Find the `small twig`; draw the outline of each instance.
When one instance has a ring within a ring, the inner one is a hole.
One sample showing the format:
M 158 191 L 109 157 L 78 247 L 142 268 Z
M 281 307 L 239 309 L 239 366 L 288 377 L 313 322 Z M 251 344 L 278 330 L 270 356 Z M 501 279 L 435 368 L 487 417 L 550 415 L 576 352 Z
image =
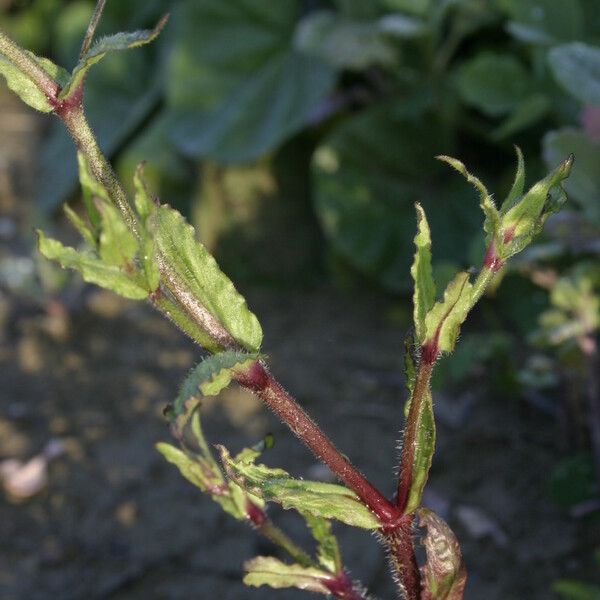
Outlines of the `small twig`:
M 94 34 L 100 19 L 106 3 L 106 0 L 97 0 L 96 6 L 90 20 L 82 45 L 79 57 L 82 59 L 89 49 L 93 41 Z

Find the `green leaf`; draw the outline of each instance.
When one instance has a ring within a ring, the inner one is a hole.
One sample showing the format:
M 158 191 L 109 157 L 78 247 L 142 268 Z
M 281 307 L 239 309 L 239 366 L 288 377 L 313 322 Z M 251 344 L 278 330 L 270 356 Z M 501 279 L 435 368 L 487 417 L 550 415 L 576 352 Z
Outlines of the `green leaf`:
M 248 308 L 245 300 L 237 291 L 230 280 L 219 268 L 215 260 L 204 247 L 196 239 L 194 230 L 177 211 L 167 206 L 159 206 L 149 218 L 149 227 L 152 229 L 157 251 L 163 260 L 168 262 L 180 283 L 218 320 L 238 343 L 251 352 L 258 352 L 262 339 L 262 329 L 256 317 Z
M 422 399 L 417 419 L 415 442 L 415 448 L 413 458 L 411 483 L 405 513 L 408 514 L 412 512 L 420 506 L 423 492 L 431 466 L 435 449 L 436 430 L 433 410 L 431 390 L 428 388 Z M 407 406 L 410 407 L 410 400 Z
M 91 173 L 90 169 L 85 157 L 81 151 L 77 151 L 79 179 L 82 190 L 83 201 L 87 212 L 88 217 L 97 237 L 101 227 L 101 216 L 94 199 L 100 199 L 109 204 L 110 200 L 107 190 L 96 179 Z
M 493 117 L 506 114 L 519 106 L 532 92 L 531 77 L 527 71 L 517 59 L 511 54 L 501 54 L 486 51 L 478 54 L 459 69 L 456 81 L 458 93 L 464 102 L 479 109 L 486 114 Z
M 444 135 L 445 128 L 437 121 L 436 115 L 423 112 L 422 106 L 417 115 L 411 99 L 405 102 L 393 101 L 379 104 L 343 121 L 316 149 L 312 163 L 313 197 L 317 214 L 325 235 L 335 252 L 361 272 L 377 280 L 390 290 L 412 292 L 410 270 L 414 248 L 414 203 L 419 202 L 427 213 L 431 228 L 436 232 L 436 256 L 448 261 L 464 262 L 468 260 L 467 240 L 480 228 L 477 216 L 464 201 L 464 190 L 432 158 L 441 150 L 449 150 L 449 142 Z
M 415 206 L 417 213 L 417 225 L 418 231 L 414 239 L 416 250 L 411 270 L 411 274 L 414 281 L 413 308 L 413 318 L 417 339 L 422 343 L 425 337 L 425 318 L 435 302 L 436 288 L 432 273 L 431 258 L 431 236 L 425 213 L 421 206 L 418 202 Z
M 147 297 L 148 291 L 116 266 L 106 264 L 94 256 L 78 252 L 72 248 L 63 246 L 59 241 L 46 238 L 42 232 L 38 230 L 38 244 L 41 254 L 47 258 L 59 262 L 63 268 L 70 268 L 79 271 L 85 281 L 99 285 L 127 298 L 139 300 Z
M 129 230 L 117 208 L 113 205 L 106 202 L 101 201 L 98 203 L 101 219 L 101 226 L 99 242 L 99 254 L 102 261 L 106 264 L 128 269 L 133 266 L 132 261 L 138 250 L 139 246 L 138 240 Z
M 501 205 L 500 212 L 502 216 L 507 213 L 521 198 L 523 194 L 525 181 L 525 167 L 523 154 L 521 150 L 518 146 L 515 146 L 515 150 L 517 154 L 517 168 L 514 180 L 508 195 Z
M 384 35 L 377 22 L 367 21 L 356 21 L 345 18 L 334 12 L 325 10 L 310 13 L 299 23 L 294 40 L 295 46 L 299 51 L 315 57 L 337 69 L 347 69 L 360 71 L 374 65 L 389 67 L 393 66 L 398 60 L 397 51 Z
M 276 147 L 307 124 L 330 92 L 335 82 L 335 70 L 328 65 L 297 50 L 293 43 L 295 29 L 300 13 L 300 2 L 296 0 L 278 0 L 274 3 L 256 2 L 252 0 L 230 0 L 225 3 L 220 0 L 188 0 L 183 3 L 180 22 L 182 29 L 173 49 L 168 82 L 168 106 L 171 117 L 169 128 L 173 140 L 182 151 L 195 157 L 207 156 L 222 162 L 247 162 Z
M 225 469 L 229 476 L 244 489 L 266 501 L 273 501 L 282 505 L 284 509 L 292 509 L 326 519 L 335 519 L 352 526 L 368 529 L 377 529 L 380 525 L 378 519 L 359 500 L 355 493 L 341 485 L 294 479 L 284 470 L 271 468 L 261 464 L 257 465 L 243 461 L 237 461 L 231 458 L 227 450 L 222 446 L 218 446 Z
M 6 58 L 0 55 L 0 73 L 5 77 L 8 87 L 15 93 L 28 105 L 39 111 L 47 113 L 52 111 L 53 107 L 44 93 L 17 66 Z M 64 82 L 65 75 L 69 77 L 65 70 L 51 62 L 50 60 L 35 56 L 32 52 L 25 51 L 29 58 L 35 62 L 60 85 Z
M 584 583 L 579 581 L 567 580 L 560 580 L 555 582 L 552 586 L 553 591 L 561 596 L 565 600 L 600 600 L 600 587 Z
M 135 188 L 134 202 L 137 213 L 144 224 L 147 219 L 157 206 L 146 186 L 143 176 L 145 164 L 141 163 L 136 169 L 134 176 L 134 190 Z
M 580 42 L 575 42 L 552 48 L 548 54 L 548 59 L 551 70 L 556 80 L 566 92 L 583 103 L 594 105 L 600 105 L 600 48 Z
M 566 3 L 562 0 L 498 0 L 498 5 L 512 19 L 507 26 L 507 30 L 516 38 L 526 43 L 548 45 L 561 40 L 570 40 L 580 38 L 583 32 L 583 14 L 580 0 L 570 0 Z
M 426 334 L 425 344 L 434 344 L 442 352 L 451 352 L 456 342 L 461 326 L 471 307 L 471 299 L 472 285 L 469 280 L 469 273 L 461 272 L 449 283 L 444 293 L 443 301 L 437 302 L 427 315 L 425 320 Z
M 342 565 L 340 552 L 338 543 L 336 538 L 332 532 L 331 524 L 328 520 L 314 516 L 310 514 L 305 514 L 303 516 L 313 536 L 317 543 L 317 555 L 319 563 L 324 569 L 333 574 L 339 574 L 342 570 Z
M 82 82 L 91 66 L 101 61 L 110 52 L 127 50 L 141 46 L 151 42 L 158 36 L 166 24 L 169 16 L 163 16 L 153 30 L 142 30 L 131 32 L 120 32 L 116 34 L 105 37 L 99 40 L 81 57 L 79 62 L 73 71 L 68 82 L 63 88 L 59 96 L 59 100 L 70 97 Z
M 540 231 L 548 217 L 559 210 L 566 201 L 566 195 L 562 183 L 569 175 L 574 158 L 572 155 L 561 163 L 543 179 L 534 184 L 521 200 L 504 214 L 501 221 L 505 242 L 502 246 L 501 258 L 505 260 L 524 249 Z
M 236 370 L 242 370 L 257 360 L 258 356 L 241 352 L 225 351 L 207 357 L 190 372 L 183 383 L 174 405 L 175 416 L 181 414 L 184 409 L 185 402 L 190 398 L 196 397 L 199 390 L 203 395 L 212 396 L 219 394 L 224 388 L 228 386 Z
M 414 386 L 416 375 L 416 369 L 417 359 L 415 349 L 415 341 L 412 334 L 408 334 L 405 339 L 404 346 L 404 365 L 406 384 L 408 396 L 404 406 L 404 415 L 407 419 L 409 413 L 411 398 L 414 390 Z
M 546 96 L 542 94 L 534 94 L 521 102 L 516 106 L 512 112 L 491 134 L 492 141 L 501 141 L 511 137 L 537 123 L 549 113 L 552 106 L 550 99 Z
M 212 500 L 219 504 L 224 511 L 238 520 L 244 520 L 248 517 L 245 509 L 247 496 L 236 484 L 226 482 L 218 467 L 204 457 L 185 452 L 169 444 L 161 443 L 156 443 L 156 448 L 168 462 L 176 466 L 183 477 L 203 492 L 211 495 Z
M 596 224 L 600 224 L 600 168 L 600 141 L 592 139 L 579 130 L 568 128 L 558 130 L 547 133 L 543 140 L 543 157 L 548 167 L 556 164 L 565 156 L 572 153 L 577 157 L 568 179 L 563 183 L 566 193 L 581 206 L 590 220 Z
M 449 164 L 466 178 L 466 180 L 476 188 L 480 196 L 480 206 L 485 216 L 484 229 L 490 238 L 496 238 L 499 232 L 500 224 L 500 215 L 496 207 L 492 198 L 484 184 L 476 177 L 470 174 L 463 163 L 456 159 L 444 155 L 436 157 Z
M 331 574 L 314 567 L 304 567 L 298 564 L 288 565 L 273 557 L 257 557 L 245 563 L 244 567 L 247 572 L 243 580 L 246 585 L 257 587 L 265 585 L 275 589 L 296 588 L 306 591 L 330 595 L 330 591 L 323 582 L 332 579 Z
M 462 600 L 466 581 L 466 571 L 458 541 L 450 528 L 439 516 L 427 509 L 422 508 L 417 511 L 419 528 L 425 528 L 426 532 L 421 542 L 425 548 L 426 558 L 425 564 L 420 567 L 422 578 L 422 586 L 421 599 L 426 600 Z
M 97 242 L 95 234 L 89 226 L 85 223 L 82 218 L 65 203 L 64 208 L 65 214 L 71 223 L 77 230 L 91 248 L 96 249 L 97 245 Z

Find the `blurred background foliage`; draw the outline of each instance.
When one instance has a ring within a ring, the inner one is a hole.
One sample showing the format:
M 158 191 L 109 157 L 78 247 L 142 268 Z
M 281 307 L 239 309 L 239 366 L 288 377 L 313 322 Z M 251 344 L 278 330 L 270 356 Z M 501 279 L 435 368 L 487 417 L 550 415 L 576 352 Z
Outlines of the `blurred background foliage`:
M 514 143 L 523 149 L 531 182 L 572 151 L 577 160 L 566 186 L 572 202 L 550 222 L 544 238 L 512 267 L 494 301 L 484 306 L 454 355 L 440 366 L 435 385 L 450 388 L 475 377 L 497 398 L 519 394 L 564 424 L 562 442 L 572 453 L 557 469 L 548 490 L 567 511 L 598 495 L 593 473 L 600 478 L 600 419 L 597 344 L 600 284 L 600 15 L 597 0 L 240 0 L 131 0 L 109 2 L 101 27 L 104 32 L 153 26 L 163 12 L 171 12 L 172 21 L 156 43 L 141 51 L 111 55 L 91 72 L 86 91 L 86 107 L 99 139 L 125 182 L 131 182 L 135 165 L 147 160 L 146 175 L 163 201 L 174 204 L 194 221 L 203 240 L 234 280 L 291 287 L 329 279 L 349 288 L 368 285 L 399 295 L 407 293 L 415 223 L 413 202 L 423 203 L 433 230 L 435 267 L 440 277 L 481 262 L 480 217 L 473 190 L 433 156 L 443 153 L 458 156 L 500 196 L 509 188 L 515 168 Z M 1 0 L 0 26 L 27 47 L 69 68 L 76 62 L 81 37 L 93 8 L 91 0 Z M 57 121 L 49 129 L 41 153 L 37 208 L 47 218 L 76 193 L 76 166 L 71 143 Z M 399 305 L 390 317 L 407 324 L 409 311 Z

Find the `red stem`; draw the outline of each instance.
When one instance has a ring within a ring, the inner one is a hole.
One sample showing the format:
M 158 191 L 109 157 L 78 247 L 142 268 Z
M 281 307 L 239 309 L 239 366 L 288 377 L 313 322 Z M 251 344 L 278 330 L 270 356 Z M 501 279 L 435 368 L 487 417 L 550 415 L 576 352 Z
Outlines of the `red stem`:
M 327 465 L 340 481 L 355 492 L 361 501 L 378 517 L 382 526 L 392 528 L 397 525 L 400 515 L 398 509 L 378 491 L 334 445 L 318 426 L 285 390 L 279 384 L 267 370 L 263 364 L 257 361 L 246 371 L 237 375 L 237 382 L 256 393 L 263 401 L 292 431 L 313 453 L 317 458 Z
M 401 460 L 397 494 L 397 507 L 403 514 L 408 502 L 413 473 L 412 472 L 413 467 L 418 416 L 428 388 L 430 379 L 438 352 L 436 347 L 435 352 L 421 352 L 421 360 L 415 381 L 406 427 L 403 438 Z
M 415 554 L 413 544 L 412 515 L 404 515 L 399 526 L 391 530 L 383 529 L 382 533 L 388 552 L 389 561 L 393 571 L 396 575 L 404 600 L 420 600 L 421 588 L 420 573 Z

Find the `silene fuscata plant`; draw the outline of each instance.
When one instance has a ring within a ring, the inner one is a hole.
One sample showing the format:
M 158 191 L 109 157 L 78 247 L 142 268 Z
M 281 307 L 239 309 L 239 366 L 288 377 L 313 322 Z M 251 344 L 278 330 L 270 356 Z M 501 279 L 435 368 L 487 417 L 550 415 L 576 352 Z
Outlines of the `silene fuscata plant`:
M 129 198 L 99 146 L 84 113 L 84 91 L 87 71 L 107 54 L 151 43 L 168 21 L 165 16 L 154 29 L 115 34 L 94 41 L 94 34 L 106 0 L 98 1 L 82 45 L 79 62 L 71 72 L 23 49 L 0 31 L 0 70 L 8 85 L 27 105 L 60 118 L 76 144 L 86 220 L 65 205 L 65 214 L 85 241 L 85 251 L 67 247 L 37 231 L 40 254 L 80 273 L 83 279 L 135 300 L 146 300 L 191 338 L 208 354 L 189 374 L 172 404 L 165 411 L 178 446 L 159 442 L 156 449 L 190 481 L 236 520 L 246 522 L 284 551 L 289 561 L 263 555 L 246 561 L 244 581 L 248 586 L 290 587 L 347 600 L 368 599 L 369 593 L 344 567 L 331 520 L 375 532 L 387 555 L 400 598 L 407 600 L 460 600 L 463 596 L 467 576 L 458 541 L 446 522 L 420 504 L 435 450 L 435 424 L 430 381 L 437 360 L 454 349 L 462 322 L 511 257 L 525 248 L 541 230 L 548 216 L 560 209 L 566 199 L 561 183 L 569 174 L 573 160 L 571 155 L 525 193 L 523 156 L 517 148 L 518 165 L 512 188 L 499 207 L 482 182 L 453 157 L 439 156 L 477 188 L 484 217 L 486 248 L 479 270 L 458 272 L 439 296 L 432 273 L 432 243 L 425 211 L 416 204 L 415 252 L 411 272 L 414 283 L 414 334 L 406 342 L 405 365 L 408 390 L 396 493 L 391 500 L 368 481 L 270 373 L 266 359 L 261 353 L 262 331 L 258 319 L 206 249 L 196 239 L 193 227 L 174 208 L 159 202 L 145 184 L 141 164 L 134 176 L 134 198 Z M 303 480 L 259 462 L 260 454 L 271 445 L 270 437 L 233 455 L 222 445 L 211 448 L 203 435 L 200 416 L 202 396 L 215 395 L 232 383 L 253 391 L 339 480 L 339 484 Z M 316 542 L 316 556 L 309 555 L 269 519 L 267 504 L 275 503 L 301 514 Z

